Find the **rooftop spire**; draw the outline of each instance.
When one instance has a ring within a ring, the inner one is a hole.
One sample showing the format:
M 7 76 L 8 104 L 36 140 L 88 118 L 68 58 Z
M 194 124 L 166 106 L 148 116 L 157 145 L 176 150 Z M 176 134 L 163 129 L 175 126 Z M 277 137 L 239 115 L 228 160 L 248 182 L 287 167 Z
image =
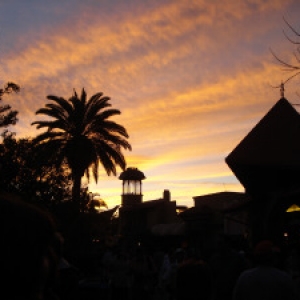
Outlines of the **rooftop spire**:
M 284 87 L 284 83 L 282 82 L 280 86 L 280 94 L 281 98 L 284 98 L 284 89 L 285 91 Z

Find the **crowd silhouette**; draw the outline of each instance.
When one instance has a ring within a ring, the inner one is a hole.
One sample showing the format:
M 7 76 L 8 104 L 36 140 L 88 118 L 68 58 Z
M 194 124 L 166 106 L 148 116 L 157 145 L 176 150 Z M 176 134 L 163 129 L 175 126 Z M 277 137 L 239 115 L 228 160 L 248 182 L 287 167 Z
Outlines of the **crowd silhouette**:
M 204 255 L 196 248 L 188 247 L 165 249 L 156 248 L 151 250 L 138 247 L 132 251 L 125 251 L 117 246 L 107 249 L 103 256 L 102 265 L 108 283 L 106 295 L 107 299 L 116 300 L 120 299 L 129 300 L 147 299 L 152 300 L 187 300 L 202 299 L 206 300 L 277 299 L 299 299 L 299 269 L 295 270 L 297 265 L 289 262 L 291 259 L 296 260 L 296 250 L 289 255 L 283 255 L 279 248 L 274 246 L 272 242 L 267 240 L 260 243 L 253 249 L 246 251 L 234 248 L 226 238 L 217 243 L 215 249 L 208 255 Z M 256 270 L 267 270 L 266 279 L 262 280 L 264 272 Z M 261 256 L 261 248 L 266 252 Z M 263 246 L 271 244 L 270 248 Z M 299 254 L 297 251 L 297 260 Z
M 98 260 L 91 262 L 93 272 L 87 272 L 69 262 L 64 253 L 64 238 L 59 231 L 54 219 L 48 212 L 11 195 L 0 195 L 0 207 L 1 267 L 2 273 L 1 290 L 6 299 L 59 300 L 87 300 L 91 299 L 118 300 L 192 300 L 196 299 L 207 300 L 252 300 L 300 299 L 300 268 L 299 245 L 295 245 L 285 252 L 269 240 L 261 241 L 252 249 L 238 249 L 226 238 L 220 239 L 210 253 L 205 253 L 195 247 L 186 244 L 179 247 L 147 247 L 139 244 L 129 247 L 119 243 L 108 245 L 98 253 Z

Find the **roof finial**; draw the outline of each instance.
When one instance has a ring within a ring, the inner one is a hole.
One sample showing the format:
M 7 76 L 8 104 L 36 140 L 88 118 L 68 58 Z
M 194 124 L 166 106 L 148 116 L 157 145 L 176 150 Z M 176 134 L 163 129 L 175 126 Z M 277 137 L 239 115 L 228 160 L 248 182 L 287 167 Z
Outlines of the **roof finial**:
M 284 87 L 284 83 L 282 82 L 280 86 L 280 92 L 281 98 L 284 98 L 284 89 L 285 91 Z

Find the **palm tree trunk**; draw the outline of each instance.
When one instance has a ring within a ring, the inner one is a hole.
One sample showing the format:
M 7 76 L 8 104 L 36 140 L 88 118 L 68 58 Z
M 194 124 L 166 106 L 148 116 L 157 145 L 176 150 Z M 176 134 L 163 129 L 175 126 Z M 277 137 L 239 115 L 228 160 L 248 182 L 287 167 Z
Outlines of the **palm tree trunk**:
M 73 179 L 72 196 L 72 200 L 75 204 L 78 209 L 78 212 L 80 212 L 81 206 L 81 199 L 80 195 L 81 187 L 81 181 L 82 175 L 81 177 L 80 173 L 76 173 L 78 174 L 73 174 Z

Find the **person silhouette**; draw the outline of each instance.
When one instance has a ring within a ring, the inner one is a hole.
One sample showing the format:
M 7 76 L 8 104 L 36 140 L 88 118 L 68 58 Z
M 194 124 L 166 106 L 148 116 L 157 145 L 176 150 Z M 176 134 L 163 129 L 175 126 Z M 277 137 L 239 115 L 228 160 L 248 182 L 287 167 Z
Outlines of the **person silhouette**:
M 55 251 L 57 240 L 57 229 L 56 224 L 52 216 L 45 211 L 12 194 L 0 194 L 0 235 L 1 245 L 0 249 L 1 283 L 1 294 L 5 295 L 5 299 L 13 300 L 18 299 L 41 300 L 56 299 L 57 297 L 51 292 L 51 288 L 54 283 L 59 259 L 58 255 Z
M 254 252 L 255 266 L 241 273 L 236 283 L 233 294 L 233 300 L 283 300 L 281 299 L 290 300 L 297 300 L 294 284 L 291 276 L 287 273 L 279 268 L 278 265 L 280 250 L 271 240 L 261 240 L 255 247 Z
M 212 272 L 210 267 L 207 262 L 203 260 L 197 251 L 193 249 L 188 249 L 186 256 L 181 263 L 177 266 L 176 283 L 176 300 L 195 300 L 199 299 L 204 300 L 211 300 L 213 293 L 213 283 Z

